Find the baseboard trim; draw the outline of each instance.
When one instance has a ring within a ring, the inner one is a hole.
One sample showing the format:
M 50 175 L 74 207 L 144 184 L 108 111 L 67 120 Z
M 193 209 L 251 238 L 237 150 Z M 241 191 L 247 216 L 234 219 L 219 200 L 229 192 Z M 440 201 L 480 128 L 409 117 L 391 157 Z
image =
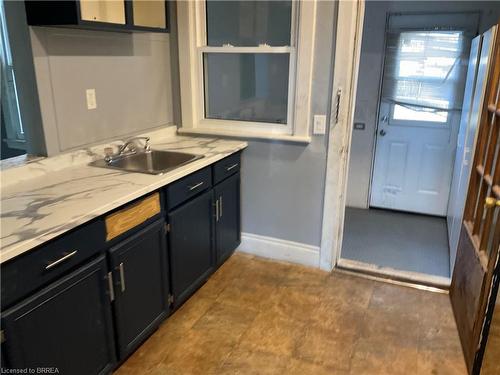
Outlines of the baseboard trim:
M 242 233 L 241 239 L 241 243 L 237 250 L 242 252 L 267 258 L 301 264 L 307 266 L 319 268 L 320 254 L 319 252 L 320 248 L 316 246 L 270 237 L 248 233 Z

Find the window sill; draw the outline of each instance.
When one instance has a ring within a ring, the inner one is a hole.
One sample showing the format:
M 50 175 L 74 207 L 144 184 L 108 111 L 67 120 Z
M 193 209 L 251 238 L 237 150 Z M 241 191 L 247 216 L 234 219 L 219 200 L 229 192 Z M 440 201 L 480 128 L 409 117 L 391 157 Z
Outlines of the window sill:
M 235 131 L 224 129 L 212 129 L 182 128 L 182 127 L 177 130 L 178 134 L 197 135 L 210 135 L 232 137 L 246 139 L 265 140 L 278 141 L 302 144 L 308 144 L 312 141 L 310 136 L 303 136 L 280 134 L 275 134 L 263 132 L 251 132 L 253 133 Z

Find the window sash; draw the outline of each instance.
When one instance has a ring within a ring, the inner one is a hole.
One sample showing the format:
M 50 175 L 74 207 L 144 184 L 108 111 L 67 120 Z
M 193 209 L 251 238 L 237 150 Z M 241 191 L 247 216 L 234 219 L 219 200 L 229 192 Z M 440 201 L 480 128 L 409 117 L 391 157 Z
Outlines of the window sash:
M 209 129 L 244 130 L 248 132 L 268 132 L 272 134 L 293 134 L 294 130 L 294 114 L 295 92 L 296 83 L 295 79 L 296 71 L 296 40 L 298 21 L 297 6 L 296 1 L 292 2 L 292 12 L 290 46 L 277 46 L 261 45 L 253 47 L 242 47 L 225 45 L 220 47 L 212 46 L 207 46 L 206 6 L 206 2 L 202 0 L 197 8 L 197 15 L 196 20 L 199 24 L 197 39 L 197 57 L 198 67 L 197 67 L 199 115 L 198 124 L 199 127 Z M 203 63 L 203 57 L 204 53 L 249 53 L 253 54 L 264 53 L 268 54 L 273 53 L 284 53 L 289 55 L 288 97 L 287 106 L 287 120 L 286 124 L 279 124 L 267 122 L 240 121 L 236 120 L 220 119 L 210 119 L 205 117 L 206 112 L 205 101 L 205 84 Z

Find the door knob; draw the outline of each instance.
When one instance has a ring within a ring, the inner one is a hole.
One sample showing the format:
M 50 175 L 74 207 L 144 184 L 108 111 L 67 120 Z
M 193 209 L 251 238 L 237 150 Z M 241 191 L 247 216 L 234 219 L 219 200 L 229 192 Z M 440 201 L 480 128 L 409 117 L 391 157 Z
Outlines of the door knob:
M 485 206 L 488 208 L 494 207 L 496 204 L 496 206 L 500 206 L 500 200 L 496 200 L 495 198 L 491 197 L 487 197 L 485 200 Z
M 385 136 L 386 135 L 386 131 L 383 129 L 381 129 L 379 133 L 381 137 L 382 136 Z

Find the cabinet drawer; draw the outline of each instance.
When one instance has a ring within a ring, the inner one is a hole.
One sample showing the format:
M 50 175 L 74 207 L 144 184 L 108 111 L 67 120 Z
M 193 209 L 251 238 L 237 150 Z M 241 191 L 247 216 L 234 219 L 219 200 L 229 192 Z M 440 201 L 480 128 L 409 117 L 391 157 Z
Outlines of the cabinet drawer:
M 203 169 L 185 177 L 167 186 L 167 206 L 169 210 L 177 206 L 187 200 L 212 186 L 211 170 L 209 166 Z
M 105 229 L 103 220 L 96 220 L 65 234 L 61 237 L 1 265 L 1 287 L 2 297 L 1 302 L 2 308 L 16 301 L 59 277 L 65 272 L 103 250 L 105 245 Z
M 241 160 L 241 154 L 237 153 L 229 156 L 225 158 L 214 164 L 213 170 L 214 178 L 214 184 L 216 184 L 228 177 L 236 173 L 240 170 Z
M 161 212 L 160 197 L 158 192 L 157 192 L 125 207 L 105 217 L 106 231 L 106 240 L 109 241 L 140 225 L 149 219 L 157 215 Z

